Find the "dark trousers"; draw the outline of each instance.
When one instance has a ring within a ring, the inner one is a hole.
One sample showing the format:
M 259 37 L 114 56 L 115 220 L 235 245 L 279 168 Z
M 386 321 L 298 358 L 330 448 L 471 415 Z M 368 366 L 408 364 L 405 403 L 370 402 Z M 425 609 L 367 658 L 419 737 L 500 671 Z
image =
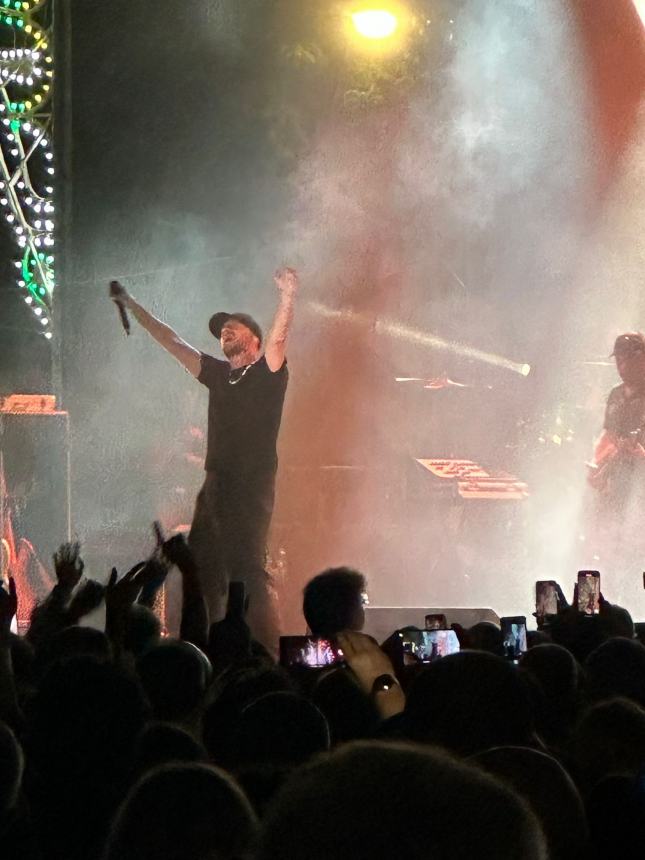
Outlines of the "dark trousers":
M 266 543 L 274 504 L 275 476 L 273 472 L 252 476 L 208 471 L 203 485 L 197 497 L 189 539 L 189 543 L 199 570 L 208 607 L 211 623 L 225 617 L 229 581 L 244 581 L 249 599 L 248 622 L 254 637 L 273 652 L 276 652 L 279 633 L 279 620 L 276 596 L 268 573 L 265 569 Z

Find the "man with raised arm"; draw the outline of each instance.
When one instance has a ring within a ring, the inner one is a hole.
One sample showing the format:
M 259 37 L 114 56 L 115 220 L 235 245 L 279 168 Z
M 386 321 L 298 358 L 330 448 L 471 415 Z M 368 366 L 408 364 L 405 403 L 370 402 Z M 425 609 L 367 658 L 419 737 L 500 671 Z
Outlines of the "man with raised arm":
M 220 619 L 225 613 L 228 582 L 240 580 L 245 582 L 249 599 L 248 620 L 254 636 L 274 651 L 277 645 L 278 619 L 275 597 L 265 565 L 266 538 L 272 514 L 277 463 L 276 446 L 288 376 L 285 352 L 299 278 L 292 268 L 282 268 L 275 273 L 274 280 L 279 293 L 278 306 L 262 352 L 263 334 L 253 318 L 243 313 L 217 313 L 209 320 L 209 330 L 219 342 L 226 360 L 219 360 L 190 346 L 169 327 L 149 313 L 122 287 L 112 288 L 111 297 L 130 311 L 141 325 L 199 381 L 209 389 L 206 477 L 196 502 L 189 542 L 199 569 L 209 606 L 211 622 Z

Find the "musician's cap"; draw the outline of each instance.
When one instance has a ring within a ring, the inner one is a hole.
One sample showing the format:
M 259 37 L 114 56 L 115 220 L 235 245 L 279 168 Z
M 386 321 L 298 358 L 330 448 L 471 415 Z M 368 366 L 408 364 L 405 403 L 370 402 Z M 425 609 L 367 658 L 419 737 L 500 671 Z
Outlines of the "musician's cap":
M 230 313 L 224 312 L 218 312 L 211 317 L 209 321 L 209 328 L 212 334 L 218 339 L 221 337 L 221 333 L 224 326 L 229 320 L 235 320 L 241 323 L 251 331 L 259 340 L 261 344 L 263 339 L 263 334 L 261 329 L 257 322 L 249 315 L 241 312 Z
M 617 337 L 615 341 L 614 348 L 610 356 L 622 356 L 634 354 L 641 351 L 645 353 L 645 334 L 638 332 L 628 332 Z

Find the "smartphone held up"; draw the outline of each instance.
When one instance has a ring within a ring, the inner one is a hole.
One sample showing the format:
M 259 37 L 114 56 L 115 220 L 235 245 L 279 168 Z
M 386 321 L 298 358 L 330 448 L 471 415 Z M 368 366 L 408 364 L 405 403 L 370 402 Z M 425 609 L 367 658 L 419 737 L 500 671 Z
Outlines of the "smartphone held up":
M 285 668 L 303 667 L 312 668 L 325 668 L 331 666 L 344 664 L 344 656 L 342 650 L 328 638 L 309 635 L 300 636 L 282 636 L 279 641 L 280 663 Z
M 577 607 L 579 612 L 585 615 L 593 615 L 598 613 L 600 608 L 600 573 L 596 570 L 579 570 L 577 577 Z
M 525 616 L 512 616 L 510 617 L 502 617 L 500 621 L 503 640 L 503 646 L 504 656 L 510 660 L 518 660 L 527 650 L 527 629 Z
M 551 580 L 549 581 L 536 581 L 535 586 L 536 596 L 535 601 L 536 611 L 535 613 L 539 623 L 549 616 L 557 615 L 559 609 L 558 594 L 556 583 Z

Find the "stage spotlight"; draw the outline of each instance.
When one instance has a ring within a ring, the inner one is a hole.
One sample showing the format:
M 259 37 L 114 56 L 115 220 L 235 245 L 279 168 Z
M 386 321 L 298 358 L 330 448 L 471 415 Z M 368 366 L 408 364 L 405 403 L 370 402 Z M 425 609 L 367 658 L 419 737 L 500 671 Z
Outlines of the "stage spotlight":
M 466 344 L 447 340 L 433 333 L 415 328 L 389 318 L 373 318 L 368 315 L 349 310 L 334 309 L 318 302 L 310 302 L 309 307 L 315 313 L 327 318 L 337 319 L 356 324 L 361 324 L 369 328 L 375 334 L 381 334 L 431 349 L 443 350 L 468 359 L 511 371 L 525 377 L 531 373 L 531 364 L 517 362 L 503 356 L 486 352 Z
M 381 5 L 375 0 L 361 2 L 350 0 L 345 7 L 343 18 L 345 35 L 352 49 L 358 53 L 365 53 L 377 57 L 387 57 L 403 50 L 408 42 L 414 29 L 415 18 L 409 6 L 401 0 L 387 0 Z
M 387 38 L 393 35 L 398 26 L 398 19 L 393 13 L 385 9 L 365 9 L 365 10 L 354 12 L 351 17 L 355 28 L 359 35 L 367 39 L 378 40 Z

